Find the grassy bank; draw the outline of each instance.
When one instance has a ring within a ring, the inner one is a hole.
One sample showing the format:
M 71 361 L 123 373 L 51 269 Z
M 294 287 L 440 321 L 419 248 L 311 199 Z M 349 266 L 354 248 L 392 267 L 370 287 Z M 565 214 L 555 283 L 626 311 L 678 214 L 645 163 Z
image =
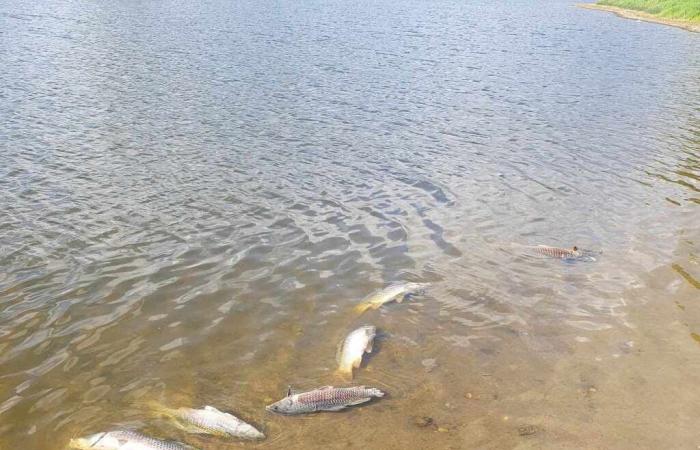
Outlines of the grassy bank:
M 660 18 L 671 19 L 686 21 L 700 24 L 700 0 L 598 0 L 597 5 L 610 6 L 643 12 Z

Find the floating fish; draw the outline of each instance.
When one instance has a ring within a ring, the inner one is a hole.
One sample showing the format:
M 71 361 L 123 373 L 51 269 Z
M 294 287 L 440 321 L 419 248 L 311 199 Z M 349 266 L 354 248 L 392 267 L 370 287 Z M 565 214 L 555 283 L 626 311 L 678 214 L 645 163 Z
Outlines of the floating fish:
M 338 370 L 340 373 L 352 376 L 353 369 L 360 367 L 364 353 L 371 353 L 373 348 L 373 341 L 376 335 L 376 327 L 372 326 L 362 326 L 349 334 L 340 345 L 338 351 L 337 358 L 339 366 Z
M 597 259 L 592 256 L 592 252 L 583 250 L 575 246 L 572 249 L 547 246 L 543 245 L 536 246 L 526 247 L 536 253 L 541 255 L 559 259 L 570 260 L 574 259 L 594 261 Z
M 249 424 L 230 414 L 221 411 L 211 406 L 206 406 L 202 409 L 183 408 L 173 409 L 168 408 L 158 405 L 152 405 L 155 411 L 172 419 L 174 424 L 186 432 L 196 434 L 208 434 L 223 437 L 234 437 L 246 439 L 265 439 L 264 434 Z
M 402 302 L 404 297 L 409 294 L 421 292 L 430 285 L 427 283 L 419 283 L 409 282 L 407 283 L 393 284 L 367 297 L 359 304 L 354 308 L 359 314 L 369 309 L 377 309 L 384 304 L 395 300 L 399 303 Z
M 137 432 L 122 430 L 113 430 L 115 431 L 104 432 L 91 435 L 82 438 L 72 439 L 68 445 L 72 448 L 83 450 L 197 450 L 192 447 L 175 441 L 166 441 L 150 437 Z
M 367 388 L 363 386 L 343 388 L 337 388 L 330 386 L 325 386 L 312 391 L 296 394 L 292 394 L 291 389 L 288 390 L 287 397 L 266 407 L 267 410 L 276 413 L 289 415 L 311 413 L 321 411 L 339 411 L 347 407 L 367 402 L 375 397 L 379 398 L 385 395 L 383 392 L 375 388 Z

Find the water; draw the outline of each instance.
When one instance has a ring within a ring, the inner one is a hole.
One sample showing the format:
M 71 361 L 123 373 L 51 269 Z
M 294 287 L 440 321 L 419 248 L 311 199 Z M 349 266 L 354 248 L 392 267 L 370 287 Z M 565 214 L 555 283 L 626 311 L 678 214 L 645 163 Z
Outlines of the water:
M 212 449 L 230 448 L 230 442 L 184 435 L 148 413 L 147 402 L 198 407 L 209 403 L 262 427 L 269 439 L 247 447 L 278 448 L 565 448 L 596 447 L 695 448 L 700 442 L 695 418 L 700 414 L 700 325 L 698 241 L 700 237 L 700 35 L 576 8 L 568 1 L 466 2 L 233 2 L 8 0 L 0 10 L 0 449 L 62 449 L 71 437 L 122 426 Z M 264 405 L 283 396 L 289 383 L 299 390 L 344 383 L 334 375 L 336 345 L 355 325 L 376 324 L 380 334 L 374 353 L 354 381 L 387 390 L 388 398 L 347 412 L 306 417 L 278 417 L 265 412 Z M 376 289 L 397 280 L 433 283 L 427 294 L 356 317 L 353 305 Z M 604 252 L 594 264 L 532 258 L 512 244 L 577 246 Z

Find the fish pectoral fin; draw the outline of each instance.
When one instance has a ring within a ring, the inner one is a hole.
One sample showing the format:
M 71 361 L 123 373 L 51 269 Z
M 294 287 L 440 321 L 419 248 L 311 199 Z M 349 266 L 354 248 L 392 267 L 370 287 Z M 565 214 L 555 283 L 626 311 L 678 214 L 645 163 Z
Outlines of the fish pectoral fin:
M 358 358 L 356 358 L 352 363 L 352 368 L 355 369 L 360 368 L 362 362 L 362 358 L 360 357 Z
M 365 349 L 365 352 L 368 353 L 372 353 L 373 349 L 373 340 L 370 340 Z
M 331 407 L 323 408 L 323 410 L 332 412 L 339 411 L 347 407 L 345 406 L 347 405 L 339 405 Z
M 360 404 L 365 403 L 371 400 L 371 397 L 366 397 L 368 398 L 364 398 L 348 403 L 348 406 L 352 406 Z

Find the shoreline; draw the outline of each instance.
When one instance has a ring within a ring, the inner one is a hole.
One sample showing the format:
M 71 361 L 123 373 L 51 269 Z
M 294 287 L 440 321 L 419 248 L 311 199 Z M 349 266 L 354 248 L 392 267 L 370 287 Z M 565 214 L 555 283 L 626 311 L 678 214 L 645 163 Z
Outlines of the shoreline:
M 662 18 L 645 12 L 604 5 L 600 5 L 593 3 L 579 3 L 575 5 L 580 8 L 610 12 L 611 12 L 622 18 L 639 20 L 652 23 L 656 23 L 681 28 L 693 32 L 700 32 L 700 23 L 696 23 L 682 20 Z

